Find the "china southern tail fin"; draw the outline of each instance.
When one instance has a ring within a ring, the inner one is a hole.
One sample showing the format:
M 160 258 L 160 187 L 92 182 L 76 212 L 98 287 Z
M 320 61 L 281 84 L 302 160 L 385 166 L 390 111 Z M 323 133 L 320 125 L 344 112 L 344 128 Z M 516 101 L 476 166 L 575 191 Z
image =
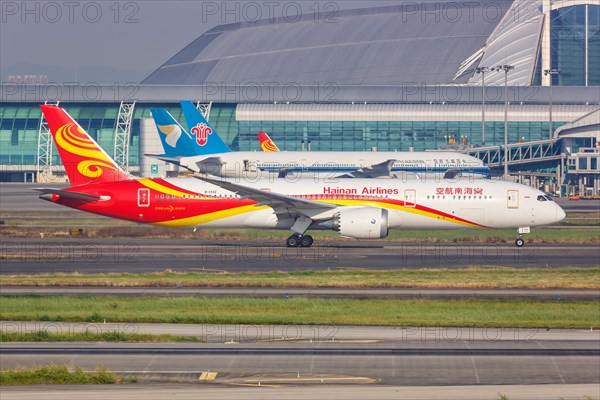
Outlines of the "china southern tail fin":
M 155 122 L 164 151 L 164 156 L 175 158 L 176 157 L 185 157 L 199 155 L 196 151 L 195 139 L 181 126 L 167 110 L 158 108 L 152 108 L 152 115 Z
M 269 136 L 264 132 L 260 132 L 259 131 L 258 136 L 260 143 L 261 148 L 263 152 L 277 152 L 281 151 L 279 149 Z
M 67 112 L 59 106 L 49 105 L 40 105 L 42 111 L 47 122 L 70 182 L 74 186 L 95 183 L 103 183 L 121 181 L 129 179 L 128 174 L 119 167 L 113 160 Z
M 180 102 L 188 128 L 190 134 L 194 140 L 194 146 L 196 155 L 204 155 L 229 152 L 231 151 L 227 145 L 222 140 L 217 133 L 191 101 L 182 101 Z

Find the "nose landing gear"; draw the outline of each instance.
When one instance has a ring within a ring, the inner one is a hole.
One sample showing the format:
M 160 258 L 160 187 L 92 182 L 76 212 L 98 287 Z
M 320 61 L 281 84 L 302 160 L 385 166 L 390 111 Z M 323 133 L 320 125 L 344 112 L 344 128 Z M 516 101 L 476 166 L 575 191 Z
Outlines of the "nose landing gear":
M 530 227 L 522 227 L 518 228 L 518 236 L 516 240 L 515 241 L 515 245 L 520 248 L 524 246 L 525 244 L 525 242 L 522 236 L 524 234 L 530 233 Z

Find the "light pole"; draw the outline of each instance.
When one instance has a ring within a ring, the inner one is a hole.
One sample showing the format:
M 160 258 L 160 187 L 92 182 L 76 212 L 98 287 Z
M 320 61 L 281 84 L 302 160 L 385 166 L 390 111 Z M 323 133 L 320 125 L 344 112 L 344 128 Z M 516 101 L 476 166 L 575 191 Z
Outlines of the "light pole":
M 476 69 L 476 73 L 481 73 L 482 75 L 482 126 L 481 143 L 482 147 L 485 146 L 485 72 L 489 70 L 489 68 L 484 66 L 482 67 L 477 67 Z
M 552 124 L 553 120 L 552 115 L 552 104 L 553 100 L 552 93 L 552 89 L 553 85 L 552 80 L 552 75 L 558 75 L 560 74 L 560 70 L 555 68 L 550 68 L 552 69 L 546 69 L 544 70 L 544 74 L 545 76 L 550 75 L 549 83 L 550 89 L 550 94 L 549 115 L 549 139 L 553 139 L 553 133 Z
M 507 118 L 508 110 L 508 99 L 507 78 L 508 72 L 514 68 L 514 66 L 505 64 L 506 65 L 498 65 L 492 68 L 492 71 L 504 71 L 505 76 L 504 77 L 504 179 L 506 180 L 508 177 L 508 161 L 509 157 L 508 152 L 508 122 Z

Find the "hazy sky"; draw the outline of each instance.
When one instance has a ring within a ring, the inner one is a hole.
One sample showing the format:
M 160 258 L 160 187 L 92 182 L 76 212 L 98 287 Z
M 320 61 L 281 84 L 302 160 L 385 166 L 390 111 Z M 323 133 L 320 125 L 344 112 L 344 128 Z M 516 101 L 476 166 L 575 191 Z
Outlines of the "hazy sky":
M 0 57 L 1 79 L 6 81 L 8 74 L 47 74 L 50 81 L 55 82 L 91 80 L 102 83 L 140 81 L 195 38 L 216 25 L 275 17 L 285 17 L 293 20 L 299 14 L 311 14 L 318 10 L 322 18 L 335 17 L 335 10 L 397 4 L 401 1 L 369 1 L 365 0 L 341 1 L 273 1 L 269 0 L 245 1 L 168 1 L 164 0 L 122 1 L 73 1 L 69 0 L 47 1 L 1 1 L 0 38 Z

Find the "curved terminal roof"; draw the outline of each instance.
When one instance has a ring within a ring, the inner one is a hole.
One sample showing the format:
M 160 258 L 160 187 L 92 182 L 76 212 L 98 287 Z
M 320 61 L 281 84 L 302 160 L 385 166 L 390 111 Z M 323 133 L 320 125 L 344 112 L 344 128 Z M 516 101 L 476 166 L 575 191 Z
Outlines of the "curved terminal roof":
M 239 85 L 303 85 L 332 83 L 339 85 L 384 85 L 465 83 L 468 77 L 453 79 L 462 62 L 483 46 L 512 2 L 502 0 L 494 3 L 494 10 L 485 2 L 461 2 L 447 1 L 412 3 L 405 5 L 356 9 L 337 12 L 331 21 L 315 20 L 315 15 L 305 15 L 297 22 L 281 19 L 223 25 L 216 27 L 201 35 L 146 78 L 142 84 L 173 85 L 232 84 Z
M 521 85 L 530 85 L 533 80 L 535 66 L 538 55 L 538 50 L 544 19 L 542 7 L 542 0 L 516 0 L 513 4 L 481 50 L 481 57 L 478 66 L 485 66 L 489 68 L 505 64 L 514 66 L 514 70 L 508 74 L 508 84 L 512 86 Z M 485 76 L 487 85 L 502 85 L 504 81 L 504 73 L 492 72 Z M 467 83 L 480 86 L 482 78 L 481 74 L 473 74 Z

